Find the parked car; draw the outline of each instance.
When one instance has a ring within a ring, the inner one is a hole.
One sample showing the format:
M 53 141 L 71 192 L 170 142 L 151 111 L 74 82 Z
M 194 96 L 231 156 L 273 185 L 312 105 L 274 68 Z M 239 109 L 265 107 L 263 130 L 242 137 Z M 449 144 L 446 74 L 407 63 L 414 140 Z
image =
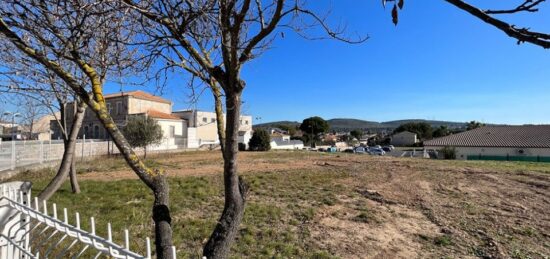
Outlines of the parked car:
M 355 150 L 352 148 L 348 148 L 350 149 L 346 149 L 342 152 L 349 153 L 355 153 Z
M 388 145 L 389 148 L 393 151 L 395 148 L 393 145 Z
M 377 148 L 372 148 L 369 150 L 369 154 L 374 155 L 378 155 L 380 156 L 385 155 L 385 151 L 381 149 Z
M 326 149 L 326 152 L 330 153 L 334 153 L 337 152 L 337 148 L 335 147 L 330 147 Z
M 390 147 L 386 146 L 385 146 L 381 149 L 386 152 L 391 152 L 392 150 Z
M 368 150 L 363 147 L 357 147 L 354 149 L 354 153 L 358 153 L 363 154 L 367 152 L 367 151 Z
M 373 148 L 378 149 L 382 149 L 382 146 L 378 145 L 374 145 L 376 146 L 373 146 Z

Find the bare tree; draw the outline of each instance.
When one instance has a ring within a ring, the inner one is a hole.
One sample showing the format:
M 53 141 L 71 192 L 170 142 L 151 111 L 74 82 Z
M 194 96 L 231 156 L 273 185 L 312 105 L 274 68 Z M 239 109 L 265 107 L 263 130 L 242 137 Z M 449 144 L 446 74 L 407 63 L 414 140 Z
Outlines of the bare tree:
M 41 102 L 34 98 L 26 95 L 16 98 L 15 103 L 18 108 L 18 112 L 22 115 L 21 124 L 26 126 L 28 131 L 26 138 L 30 140 L 34 138 L 35 123 L 43 116 L 46 114 L 45 108 Z
M 62 80 L 66 86 L 92 110 L 107 130 L 128 164 L 137 175 L 151 190 L 154 197 L 152 215 L 155 225 L 155 238 L 157 257 L 162 258 L 171 258 L 172 232 L 169 205 L 169 191 L 165 172 L 147 167 L 134 152 L 114 122 L 107 109 L 103 93 L 103 86 L 108 77 L 136 64 L 135 53 L 123 43 L 135 35 L 132 26 L 128 22 L 129 15 L 115 3 L 111 2 L 108 6 L 106 1 L 65 1 L 43 0 L 5 0 L 0 5 L 0 33 L 3 37 L 2 42 L 14 47 L 25 56 L 29 57 Z M 80 75 L 86 76 L 86 84 L 82 85 L 78 80 Z
M 539 12 L 539 9 L 547 0 L 521 0 L 521 3 L 508 9 L 486 9 L 484 10 L 462 0 L 445 0 L 445 1 L 458 8 L 469 13 L 473 16 L 507 34 L 508 36 L 516 39 L 518 44 L 528 42 L 532 44 L 540 46 L 546 49 L 550 48 L 550 34 L 542 32 L 535 31 L 528 27 L 519 27 L 496 17 L 499 15 L 505 15 L 509 16 L 517 14 L 534 13 Z M 382 3 L 385 8 L 387 2 L 395 2 L 391 12 L 393 23 L 397 25 L 398 22 L 399 10 L 403 9 L 404 4 L 404 0 L 383 0 Z
M 528 42 L 542 47 L 546 49 L 550 48 L 550 34 L 534 31 L 527 27 L 522 28 L 504 21 L 495 17 L 498 15 L 508 15 L 524 13 L 534 13 L 539 11 L 539 8 L 546 0 L 522 0 L 522 3 L 509 9 L 501 9 L 497 10 L 493 9 L 489 9 L 483 10 L 461 0 L 445 0 L 449 3 L 463 10 L 492 26 L 505 33 L 509 36 L 516 39 L 518 44 Z
M 32 125 L 36 119 L 36 110 L 40 107 L 46 108 L 54 117 L 63 138 L 64 144 L 64 152 L 57 173 L 47 186 L 39 193 L 38 198 L 42 200 L 47 200 L 58 190 L 67 178 L 67 174 L 70 176 L 72 193 L 79 193 L 80 189 L 76 175 L 76 168 L 74 156 L 78 132 L 84 117 L 84 110 L 76 108 L 83 105 L 78 98 L 74 98 L 70 92 L 60 81 L 54 74 L 37 66 L 26 57 L 18 55 L 14 52 L 4 48 L 4 54 L 1 58 L 3 70 L 8 71 L 0 74 L 0 92 L 6 93 L 16 97 L 15 100 L 20 100 L 18 106 L 24 108 L 21 113 L 23 117 L 32 119 L 30 129 L 32 136 Z M 73 112 L 72 116 L 74 117 L 73 124 L 69 125 L 66 120 L 67 108 Z M 74 107 L 68 107 L 70 102 Z
M 149 49 L 154 57 L 161 56 L 172 67 L 180 67 L 209 86 L 215 98 L 218 117 L 219 138 L 222 144 L 222 153 L 224 161 L 224 179 L 225 197 L 224 210 L 212 234 L 203 251 L 203 255 L 209 258 L 226 258 L 244 214 L 247 186 L 237 174 L 238 134 L 242 101 L 242 92 L 245 87 L 245 82 L 241 77 L 242 66 L 259 55 L 268 48 L 276 36 L 275 32 L 277 28 L 290 29 L 307 38 L 328 38 L 341 40 L 350 43 L 360 43 L 367 39 L 359 37 L 355 41 L 343 36 L 343 28 L 331 29 L 326 22 L 326 16 L 319 15 L 305 7 L 303 2 L 298 0 L 243 1 L 229 0 L 173 1 L 169 0 L 159 1 L 143 1 L 123 0 L 126 4 L 142 15 L 140 21 L 148 38 L 147 43 L 153 47 Z M 308 34 L 308 28 L 321 27 L 325 33 L 320 36 L 312 36 Z M 225 103 L 226 118 L 225 127 L 221 124 L 222 103 Z

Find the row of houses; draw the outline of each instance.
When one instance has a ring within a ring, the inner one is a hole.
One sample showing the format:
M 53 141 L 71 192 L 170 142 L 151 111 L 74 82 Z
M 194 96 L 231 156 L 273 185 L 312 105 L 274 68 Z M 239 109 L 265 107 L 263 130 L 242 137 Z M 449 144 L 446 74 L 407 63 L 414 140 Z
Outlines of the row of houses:
M 142 91 L 131 91 L 105 95 L 106 106 L 115 123 L 118 127 L 123 128 L 131 116 L 146 116 L 155 119 L 162 129 L 164 142 L 163 147 L 167 146 L 172 149 L 183 148 L 197 148 L 203 145 L 211 144 L 219 144 L 217 133 L 216 114 L 213 112 L 194 110 L 186 110 L 172 111 L 173 103 L 167 99 Z M 98 139 L 108 139 L 109 135 L 107 131 L 94 113 L 88 108 L 86 108 L 82 127 L 79 133 L 79 138 Z M 245 115 L 240 117 L 239 138 L 239 143 L 244 143 L 246 146 L 252 134 L 252 116 Z M 62 134 L 61 129 L 56 121 L 52 120 L 50 124 L 53 139 L 62 139 Z M 72 103 L 67 106 L 66 117 L 69 126 L 74 120 L 74 111 L 75 107 Z

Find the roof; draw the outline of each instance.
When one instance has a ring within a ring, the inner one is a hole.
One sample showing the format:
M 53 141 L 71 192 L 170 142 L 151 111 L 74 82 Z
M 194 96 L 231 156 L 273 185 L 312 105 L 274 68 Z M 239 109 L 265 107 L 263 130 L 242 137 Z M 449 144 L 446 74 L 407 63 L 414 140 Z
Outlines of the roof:
M 179 120 L 183 120 L 181 118 L 172 114 L 165 113 L 152 109 L 151 109 L 147 111 L 147 116 L 158 119 Z
M 164 103 L 171 104 L 172 102 L 168 100 L 161 97 L 157 96 L 151 94 L 140 90 L 135 90 L 137 91 L 122 92 L 110 94 L 105 95 L 104 98 L 106 99 L 119 97 L 126 96 L 130 96 L 138 99 L 147 100 L 151 101 Z
M 550 125 L 525 125 L 521 126 L 487 126 L 464 132 L 435 139 L 424 142 L 424 146 L 449 146 L 472 147 L 499 147 L 538 148 L 550 148 Z
M 290 135 L 277 132 L 276 132 L 272 134 L 271 133 L 271 137 L 281 137 L 290 136 Z
M 392 136 L 399 135 L 416 135 L 418 134 L 408 131 L 404 131 L 397 133 Z

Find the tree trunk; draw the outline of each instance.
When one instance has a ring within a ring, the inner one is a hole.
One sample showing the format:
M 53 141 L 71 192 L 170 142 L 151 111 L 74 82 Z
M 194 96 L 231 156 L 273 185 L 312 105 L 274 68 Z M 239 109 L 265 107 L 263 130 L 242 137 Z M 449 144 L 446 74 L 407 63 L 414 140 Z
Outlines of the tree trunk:
M 157 254 L 157 258 L 172 258 L 172 252 L 171 254 L 172 244 L 172 236 L 171 219 L 169 207 L 169 188 L 166 177 L 161 177 L 156 179 L 156 187 L 154 191 L 153 219 L 155 223 L 155 242 Z
M 223 150 L 224 166 L 224 177 L 225 199 L 224 210 L 213 232 L 203 250 L 203 255 L 209 258 L 225 258 L 229 255 L 230 248 L 236 236 L 244 214 L 245 202 L 247 187 L 237 174 L 238 135 L 240 121 L 241 91 L 226 93 L 226 107 L 227 113 L 226 122 L 225 149 Z
M 127 163 L 141 180 L 144 183 L 152 190 L 155 200 L 152 208 L 153 218 L 155 225 L 155 241 L 157 256 L 160 259 L 172 259 L 171 249 L 172 245 L 172 236 L 171 221 L 169 207 L 169 190 L 165 172 L 155 169 L 153 170 L 145 166 L 143 162 L 136 154 L 133 150 L 120 130 L 119 130 L 107 111 L 106 107 L 104 104 L 94 108 L 97 116 L 108 131 L 114 143 Z
M 73 153 L 73 155 L 72 162 L 69 175 L 70 179 L 71 187 L 73 193 L 76 194 L 80 193 L 81 192 L 77 178 L 76 167 L 76 160 Z
M 60 166 L 57 173 L 51 181 L 46 187 L 38 196 L 38 200 L 48 200 L 61 186 L 66 179 L 73 164 L 74 155 L 76 147 L 76 139 L 84 117 L 85 103 L 79 103 L 78 108 L 73 120 L 68 138 L 66 142 L 64 140 L 64 151 Z
M 217 128 L 217 133 L 222 153 L 224 152 L 225 148 L 225 128 L 224 123 L 223 106 L 221 89 L 214 79 L 211 79 L 209 84 L 212 91 L 215 102 L 215 108 Z

